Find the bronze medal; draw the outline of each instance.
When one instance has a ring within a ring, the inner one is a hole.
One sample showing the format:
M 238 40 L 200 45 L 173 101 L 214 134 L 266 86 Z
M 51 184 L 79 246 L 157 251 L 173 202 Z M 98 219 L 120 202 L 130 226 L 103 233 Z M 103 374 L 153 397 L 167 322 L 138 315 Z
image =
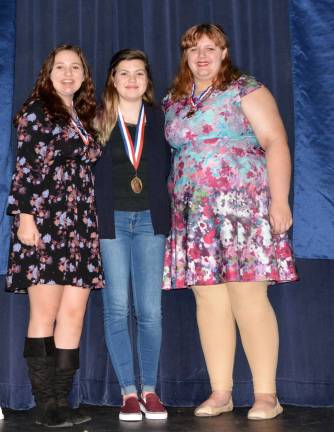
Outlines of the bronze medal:
M 187 118 L 191 118 L 195 113 L 197 110 L 195 109 L 190 109 L 186 115 Z
M 131 183 L 130 183 L 132 191 L 137 194 L 141 193 L 142 189 L 143 189 L 143 185 L 141 179 L 136 175 L 131 181 Z

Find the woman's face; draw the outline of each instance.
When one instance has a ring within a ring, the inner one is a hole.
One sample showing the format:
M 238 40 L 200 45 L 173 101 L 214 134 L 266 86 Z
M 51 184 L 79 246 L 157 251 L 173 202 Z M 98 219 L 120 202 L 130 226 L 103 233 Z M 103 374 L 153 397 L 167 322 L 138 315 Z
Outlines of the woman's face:
M 80 58 L 76 52 L 69 50 L 63 50 L 56 54 L 53 67 L 50 76 L 53 86 L 57 93 L 63 100 L 67 106 L 71 106 L 74 94 L 79 90 L 84 80 L 84 69 Z
M 148 83 L 148 79 L 146 71 L 144 61 L 137 59 L 131 60 L 123 60 L 117 65 L 114 77 L 114 85 L 118 93 L 120 99 L 123 99 L 127 101 L 131 101 L 135 102 L 141 100 L 146 91 Z
M 198 41 L 196 45 L 187 49 L 186 55 L 188 64 L 193 76 L 196 85 L 202 87 L 211 85 L 220 70 L 221 64 L 226 55 L 227 51 L 226 49 L 222 49 L 216 45 L 214 41 L 204 34 Z

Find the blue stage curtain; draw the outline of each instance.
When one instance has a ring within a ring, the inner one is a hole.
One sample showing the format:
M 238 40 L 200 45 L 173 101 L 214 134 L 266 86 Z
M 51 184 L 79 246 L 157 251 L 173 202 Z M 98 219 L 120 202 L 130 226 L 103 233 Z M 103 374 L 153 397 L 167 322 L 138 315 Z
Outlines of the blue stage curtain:
M 14 75 L 15 45 L 15 9 L 16 1 L 1 0 L 0 3 L 0 97 L 1 104 L 0 114 L 0 134 L 1 140 L 0 163 L 0 252 L 0 274 L 6 273 L 9 242 L 9 235 L 10 219 L 6 214 L 7 199 L 12 168 L 11 131 L 12 129 L 11 124 L 13 97 Z
M 292 0 L 290 7 L 291 37 L 295 115 L 295 166 L 294 189 L 294 227 L 293 234 L 295 255 L 301 258 L 311 258 L 334 259 L 334 155 L 333 146 L 334 124 L 334 101 L 333 82 L 334 60 L 334 6 L 332 0 L 315 1 L 311 0 Z
M 19 0 L 17 11 L 16 67 L 15 82 L 14 109 L 18 108 L 30 92 L 44 58 L 55 45 L 62 42 L 78 44 L 84 49 L 90 63 L 99 94 L 104 83 L 108 66 L 112 53 L 121 48 L 132 47 L 144 49 L 150 57 L 158 99 L 164 94 L 177 68 L 179 56 L 178 44 L 180 36 L 189 26 L 202 22 L 217 22 L 224 26 L 231 39 L 232 55 L 239 67 L 253 74 L 267 85 L 276 97 L 293 147 L 293 112 L 289 31 L 288 0 L 209 0 L 201 2 L 194 0 L 49 0 Z M 317 406 L 334 404 L 333 336 L 334 322 L 332 285 L 334 278 L 332 262 L 326 260 L 310 262 L 299 259 L 298 265 L 301 282 L 270 287 L 270 296 L 278 317 L 281 334 L 281 341 L 278 374 L 278 390 L 281 401 L 285 403 Z M 210 392 L 208 377 L 200 345 L 196 323 L 194 297 L 189 289 L 163 293 L 163 337 L 158 388 L 163 401 L 171 406 L 192 406 L 202 401 Z M 0 404 L 19 409 L 27 408 L 33 405 L 26 369 L 21 353 L 27 324 L 27 296 L 4 293 L 4 276 L 0 280 L 0 336 L 3 344 L 0 353 Z M 95 404 L 120 404 L 119 387 L 106 351 L 103 333 L 101 292 L 92 292 L 88 307 L 81 347 L 81 366 L 72 394 L 72 401 L 76 404 L 83 402 Z M 251 404 L 252 399 L 252 385 L 248 366 L 239 343 L 234 376 L 234 400 L 237 405 Z M 130 328 L 135 338 L 135 320 L 131 315 Z

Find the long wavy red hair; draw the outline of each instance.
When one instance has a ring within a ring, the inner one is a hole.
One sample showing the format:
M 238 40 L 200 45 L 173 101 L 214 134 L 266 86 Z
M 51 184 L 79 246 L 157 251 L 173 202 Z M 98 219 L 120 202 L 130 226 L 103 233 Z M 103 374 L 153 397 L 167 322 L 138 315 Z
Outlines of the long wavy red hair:
M 213 83 L 214 88 L 221 90 L 225 90 L 230 83 L 232 81 L 240 77 L 241 73 L 237 68 L 233 66 L 229 53 L 229 43 L 228 38 L 222 27 L 216 24 L 199 24 L 188 29 L 181 38 L 180 46 L 181 52 L 181 59 L 179 69 L 170 89 L 172 100 L 177 101 L 189 95 L 190 94 L 193 81 L 193 75 L 188 65 L 187 56 L 188 49 L 196 45 L 199 39 L 204 35 L 208 37 L 219 47 L 223 50 L 226 49 L 226 55 L 221 64 L 220 69 Z
M 44 106 L 45 112 L 51 119 L 63 121 L 67 124 L 70 122 L 70 114 L 62 100 L 54 88 L 50 77 L 54 64 L 56 55 L 60 52 L 66 50 L 75 52 L 79 57 L 82 63 L 84 74 L 84 80 L 80 88 L 75 94 L 73 100 L 74 107 L 80 119 L 83 123 L 86 129 L 91 132 L 95 132 L 93 125 L 93 120 L 95 115 L 96 109 L 95 90 L 89 66 L 81 49 L 76 46 L 68 44 L 63 44 L 56 47 L 47 57 L 43 64 L 31 94 L 19 110 L 14 119 L 14 125 L 17 126 L 19 118 L 24 114 L 29 104 L 32 100 L 41 100 Z

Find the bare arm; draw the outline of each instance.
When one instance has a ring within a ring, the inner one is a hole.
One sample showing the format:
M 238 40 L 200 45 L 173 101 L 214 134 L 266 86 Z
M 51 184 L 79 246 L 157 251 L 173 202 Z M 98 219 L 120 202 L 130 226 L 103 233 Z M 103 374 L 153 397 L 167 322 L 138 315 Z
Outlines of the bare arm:
M 266 157 L 270 191 L 271 195 L 271 203 L 269 211 L 270 221 L 274 233 L 278 234 L 286 232 L 292 224 L 292 216 L 288 201 L 288 196 L 290 187 L 291 173 L 291 163 L 286 134 L 275 100 L 267 88 L 262 87 L 242 98 L 241 105 L 242 109 L 249 121 L 260 144 L 266 153 Z

